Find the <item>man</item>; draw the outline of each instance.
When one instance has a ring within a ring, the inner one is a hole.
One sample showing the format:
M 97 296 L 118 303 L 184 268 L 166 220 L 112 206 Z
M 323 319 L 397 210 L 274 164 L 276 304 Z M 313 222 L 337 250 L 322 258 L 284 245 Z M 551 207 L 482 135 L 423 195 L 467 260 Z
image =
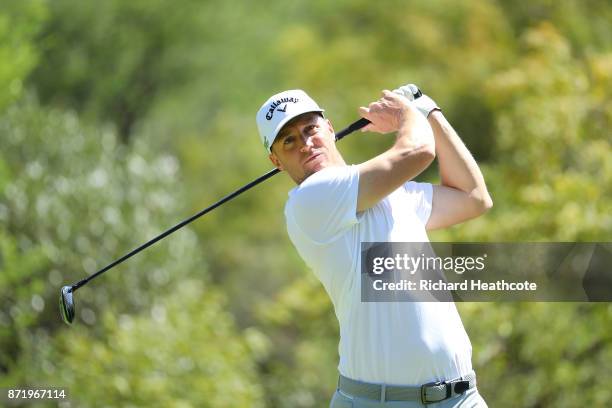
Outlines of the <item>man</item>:
M 336 147 L 332 124 L 323 115 L 323 110 L 302 90 L 290 90 L 274 95 L 263 104 L 257 115 L 259 132 L 273 164 L 292 178 L 298 185 L 289 192 L 285 213 L 289 236 L 301 256 L 322 282 L 333 303 L 340 327 L 339 364 L 340 379 L 330 407 L 421 407 L 428 403 L 437 402 L 436 407 L 487 407 L 478 392 L 471 362 L 471 345 L 454 304 L 449 302 L 362 302 L 360 286 L 361 242 L 428 242 L 426 231 L 450 226 L 481 215 L 493 205 L 477 164 L 433 100 L 425 95 L 414 99 L 421 92 L 412 84 L 392 92 L 384 90 L 379 100 L 359 109 L 360 115 L 372 122 L 362 130 L 383 133 L 397 132 L 395 143 L 385 152 L 359 165 L 347 165 Z M 430 165 L 437 154 L 441 184 L 416 183 L 410 181 Z

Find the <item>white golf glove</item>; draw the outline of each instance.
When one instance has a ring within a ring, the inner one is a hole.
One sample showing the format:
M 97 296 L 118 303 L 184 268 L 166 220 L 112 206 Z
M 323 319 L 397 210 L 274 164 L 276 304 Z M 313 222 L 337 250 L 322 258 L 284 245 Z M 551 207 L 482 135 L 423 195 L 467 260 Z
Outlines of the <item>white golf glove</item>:
M 409 100 L 413 102 L 414 106 L 422 113 L 425 118 L 434 110 L 441 110 L 434 100 L 428 96 L 422 93 L 416 85 L 412 84 L 408 84 L 398 88 L 392 91 L 404 96 Z

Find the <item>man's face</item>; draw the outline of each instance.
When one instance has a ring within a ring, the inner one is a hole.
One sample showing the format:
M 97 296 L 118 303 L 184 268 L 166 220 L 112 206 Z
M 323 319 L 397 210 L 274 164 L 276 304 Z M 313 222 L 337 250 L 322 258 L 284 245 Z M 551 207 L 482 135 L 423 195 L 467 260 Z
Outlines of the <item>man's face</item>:
M 310 112 L 298 116 L 287 123 L 278 134 L 271 148 L 272 152 L 269 157 L 273 164 L 281 170 L 286 171 L 295 182 L 299 184 L 311 175 L 325 167 L 345 164 L 336 148 L 334 131 L 329 121 L 316 112 Z

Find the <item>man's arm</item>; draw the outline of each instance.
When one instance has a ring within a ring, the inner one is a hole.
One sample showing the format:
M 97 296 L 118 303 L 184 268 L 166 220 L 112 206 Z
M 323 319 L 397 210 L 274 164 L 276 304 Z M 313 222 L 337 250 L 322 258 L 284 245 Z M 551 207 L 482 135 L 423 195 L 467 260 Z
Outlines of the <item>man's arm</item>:
M 383 97 L 378 101 L 370 104 L 368 108 L 360 108 L 361 116 L 371 121 L 371 123 L 362 130 L 386 133 L 397 131 L 397 137 L 393 146 L 385 152 L 359 165 L 359 188 L 357 204 L 357 211 L 363 211 L 373 206 L 407 181 L 415 177 L 428 167 L 435 158 L 435 144 L 432 130 L 423 116 L 409 102 L 405 97 L 389 91 L 383 91 Z
M 451 226 L 476 217 L 482 214 L 492 207 L 493 203 L 488 191 L 482 174 L 476 162 L 462 141 L 440 110 L 434 110 L 428 115 L 428 120 L 433 132 L 435 140 L 436 154 L 438 158 L 441 184 L 433 186 L 432 213 L 425 228 L 431 230 Z

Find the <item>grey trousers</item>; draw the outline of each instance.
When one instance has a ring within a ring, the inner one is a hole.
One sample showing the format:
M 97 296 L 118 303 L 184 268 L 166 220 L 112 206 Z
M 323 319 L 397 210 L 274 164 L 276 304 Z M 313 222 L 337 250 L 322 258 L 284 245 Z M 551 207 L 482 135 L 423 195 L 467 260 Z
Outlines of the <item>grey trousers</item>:
M 390 401 L 382 402 L 364 398 L 354 397 L 345 394 L 338 390 L 334 394 L 330 404 L 330 408 L 487 408 L 487 404 L 477 391 L 477 386 L 466 391 L 464 394 L 442 401 L 425 405 L 418 401 Z

